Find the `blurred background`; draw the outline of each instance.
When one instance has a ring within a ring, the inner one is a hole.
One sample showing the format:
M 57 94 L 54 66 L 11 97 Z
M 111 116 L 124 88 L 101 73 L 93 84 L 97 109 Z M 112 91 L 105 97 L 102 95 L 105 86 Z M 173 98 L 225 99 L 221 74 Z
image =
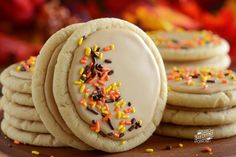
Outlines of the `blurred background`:
M 80 22 L 84 22 L 93 19 L 103 17 L 116 17 L 124 19 L 137 25 L 145 31 L 158 30 L 164 30 L 169 31 L 177 29 L 197 30 L 204 29 L 210 30 L 218 34 L 229 41 L 231 46 L 230 55 L 233 61 L 236 57 L 236 0 L 118 0 L 50 0 L 0 0 L 0 69 L 12 63 L 26 59 L 30 56 L 37 55 L 44 42 L 48 39 L 48 37 L 61 28 L 70 24 Z

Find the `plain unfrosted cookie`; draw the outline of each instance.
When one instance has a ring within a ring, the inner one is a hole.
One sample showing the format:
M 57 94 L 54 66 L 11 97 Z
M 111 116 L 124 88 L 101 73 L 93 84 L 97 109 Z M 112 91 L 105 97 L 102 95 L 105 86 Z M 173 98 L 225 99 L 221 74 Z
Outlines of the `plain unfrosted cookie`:
M 16 103 L 22 105 L 34 107 L 34 104 L 32 99 L 32 95 L 30 94 L 25 94 L 17 92 L 12 91 L 4 87 L 3 86 L 2 91 L 3 95 L 9 100 L 13 102 L 14 103 Z
M 168 99 L 168 104 L 176 106 L 179 106 L 191 108 L 214 108 L 227 107 L 231 107 L 236 105 L 236 76 L 234 72 L 230 70 L 220 70 L 216 68 L 194 68 L 178 67 L 174 67 L 167 72 L 169 90 Z
M 3 85 L 5 87 L 11 90 L 22 93 L 26 93 L 31 94 L 31 81 L 32 83 L 31 79 L 20 78 L 12 75 L 11 72 L 12 71 L 16 71 L 17 66 L 19 66 L 19 64 L 15 64 L 13 65 L 12 65 L 7 68 L 2 72 L 1 77 L 1 82 Z
M 20 119 L 35 121 L 41 121 L 41 120 L 38 114 L 35 109 L 36 108 L 30 107 L 29 107 L 13 103 L 14 102 L 11 102 L 4 97 L 3 96 L 2 102 L 3 108 L 5 112 L 12 116 L 16 117 Z
M 57 57 L 64 43 L 67 39 L 75 30 L 79 28 L 81 24 L 75 24 L 62 29 L 57 32 L 49 38 L 42 48 L 38 57 L 34 72 L 32 86 L 34 105 L 42 120 L 49 132 L 58 139 L 68 145 L 81 150 L 91 150 L 92 148 L 87 145 L 74 136 L 70 130 L 66 125 L 59 112 L 55 103 L 52 91 L 52 84 L 53 80 L 54 68 L 56 63 Z
M 169 109 L 168 106 L 165 110 L 162 121 L 166 123 L 169 123 L 181 125 L 200 126 L 206 126 L 219 125 L 228 124 L 236 122 L 236 107 L 233 108 L 220 111 L 212 111 L 198 112 L 194 111 L 194 108 L 192 111 L 188 111 Z
M 163 62 L 161 57 L 155 45 L 149 37 L 139 28 L 125 21 L 111 18 L 99 19 L 86 23 L 79 29 L 72 34 L 63 47 L 59 55 L 55 69 L 53 87 L 53 91 L 58 108 L 64 120 L 73 133 L 83 141 L 97 149 L 108 152 L 120 152 L 129 150 L 141 144 L 149 138 L 155 130 L 156 126 L 158 126 L 165 106 L 167 93 L 165 73 Z M 88 101 L 89 97 L 92 101 Z
M 1 128 L 4 134 L 10 138 L 10 139 L 19 141 L 20 142 L 24 144 L 28 144 L 37 146 L 52 147 L 64 147 L 65 145 L 60 142 L 51 135 L 49 134 L 43 134 L 28 132 L 17 129 L 13 127 L 8 123 L 7 124 L 6 120 L 3 120 L 1 123 Z
M 174 125 L 170 124 L 163 123 L 161 124 L 160 124 L 156 131 L 157 134 L 166 136 L 182 138 L 190 139 L 194 139 L 205 140 L 205 138 L 202 138 L 199 135 L 200 139 L 198 138 L 197 133 L 206 131 L 206 133 L 210 133 L 208 132 L 213 131 L 213 139 L 218 139 L 231 137 L 236 135 L 236 123 L 234 123 L 226 125 L 219 126 L 215 126 L 207 127 L 209 126 L 201 127 L 195 126 L 197 127 L 187 126 Z M 207 135 L 206 135 L 207 137 L 209 136 Z M 204 137 L 204 133 L 203 136 Z
M 224 70 L 225 69 L 226 69 L 230 66 L 231 60 L 229 56 L 230 55 L 219 55 L 221 56 L 216 56 L 209 59 L 200 60 L 196 61 L 187 61 L 171 62 L 165 61 L 165 67 L 167 70 L 172 68 L 176 66 L 183 66 L 192 68 L 195 67 L 213 67 Z
M 149 36 L 153 39 L 161 54 L 163 58 L 163 60 L 168 61 L 191 61 L 205 59 L 226 54 L 229 52 L 229 45 L 227 41 L 212 33 L 213 32 L 205 31 L 177 31 L 175 32 L 148 32 Z
M 18 129 L 25 131 L 33 132 L 38 133 L 49 133 L 47 129 L 45 127 L 43 123 L 39 121 L 32 121 L 20 119 L 13 116 L 8 115 L 5 111 L 4 114 L 4 118 L 7 122 L 8 123 L 12 126 Z

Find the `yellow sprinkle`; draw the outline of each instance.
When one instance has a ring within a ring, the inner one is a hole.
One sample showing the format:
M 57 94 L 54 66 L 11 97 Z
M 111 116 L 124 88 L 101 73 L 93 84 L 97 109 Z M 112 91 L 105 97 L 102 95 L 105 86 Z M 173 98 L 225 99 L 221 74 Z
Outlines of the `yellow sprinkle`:
M 95 44 L 93 48 L 94 51 L 97 51 L 98 47 L 96 44 Z
M 89 97 L 89 93 L 85 93 L 84 96 L 86 99 Z
M 96 105 L 96 108 L 99 110 L 101 110 L 101 106 Z
M 141 125 L 144 123 L 142 122 L 144 121 L 140 120 L 137 122 Z
M 96 102 L 93 102 L 92 104 L 92 108 L 95 108 L 96 104 Z
M 135 113 L 136 111 L 135 107 L 132 107 L 132 113 Z
M 117 85 L 117 87 L 121 87 L 122 83 L 120 81 Z
M 123 140 L 121 142 L 122 146 L 124 144 L 126 144 L 126 142 L 127 141 Z
M 76 85 L 80 85 L 82 83 L 79 81 L 74 81 L 75 86 Z
M 154 152 L 154 149 L 150 148 L 147 148 L 145 151 L 145 152 L 150 153 Z
M 85 78 L 86 78 L 86 74 L 81 75 Z
M 84 38 L 82 37 L 81 37 L 78 42 L 78 45 L 81 46 L 83 42 Z
M 122 129 L 124 126 L 125 125 L 119 125 L 118 130 Z
M 117 118 L 120 119 L 122 115 L 122 113 L 123 112 L 119 111 L 117 113 Z
M 108 114 L 110 113 L 107 111 L 102 111 L 102 113 L 107 115 Z
M 115 45 L 113 44 L 112 45 L 111 43 L 110 48 L 112 51 L 115 47 Z
M 126 132 L 126 128 L 124 127 L 120 129 L 119 132 L 120 133 L 125 133 Z
M 195 86 L 196 82 L 194 81 L 193 80 L 190 84 L 191 86 Z
M 109 93 L 112 88 L 112 86 L 108 86 L 106 89 L 106 93 Z
M 37 155 L 41 154 L 37 151 L 32 151 L 32 154 Z
M 100 53 L 99 58 L 101 61 L 103 58 L 103 53 Z
M 129 116 L 124 114 L 123 116 L 122 114 L 122 118 L 125 119 L 129 119 L 131 117 Z
M 85 107 L 87 107 L 87 103 L 85 102 L 84 102 L 81 104 Z
M 201 81 L 204 82 L 206 82 L 208 78 L 204 76 L 202 78 L 201 76 Z
M 19 66 L 18 65 L 16 70 L 19 71 L 21 70 L 21 67 Z
M 126 106 L 126 102 L 124 102 L 120 105 L 122 109 L 123 108 Z
M 181 79 L 183 78 L 177 78 L 174 80 L 179 81 L 183 80 Z
M 80 88 L 80 93 L 83 93 L 85 89 L 85 85 L 83 83 Z
M 87 47 L 85 49 L 85 55 L 89 57 L 91 53 L 91 48 Z
M 182 148 L 185 146 L 181 143 L 179 143 L 179 147 Z
M 79 72 L 81 76 L 83 74 L 84 70 L 84 68 L 81 68 Z

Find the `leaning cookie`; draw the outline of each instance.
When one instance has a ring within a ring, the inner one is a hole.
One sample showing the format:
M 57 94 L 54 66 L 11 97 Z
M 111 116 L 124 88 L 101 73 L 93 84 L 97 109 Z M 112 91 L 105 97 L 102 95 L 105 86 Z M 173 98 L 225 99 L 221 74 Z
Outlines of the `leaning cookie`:
M 232 107 L 236 105 L 236 76 L 234 72 L 230 70 L 221 70 L 214 68 L 193 68 L 179 67 L 175 67 L 167 72 L 169 90 L 168 99 L 168 104 L 175 106 L 193 108 L 213 108 Z
M 226 55 L 221 55 L 213 57 L 208 59 L 193 61 L 176 61 L 178 62 L 170 61 L 171 62 L 165 61 L 165 66 L 166 70 L 168 70 L 176 66 L 178 67 L 182 66 L 183 67 L 188 67 L 192 68 L 197 67 L 215 67 L 215 68 L 224 70 L 228 68 L 230 66 L 231 60 L 228 54 Z
M 36 58 L 34 57 L 30 57 L 28 60 L 20 62 L 20 63 L 12 65 L 7 68 L 2 72 L 1 77 L 1 82 L 3 85 L 5 87 L 13 91 L 24 93 L 31 94 L 31 89 L 32 75 L 32 71 L 33 71 Z
M 228 124 L 229 125 L 215 126 L 208 127 L 206 126 L 202 127 L 194 126 L 182 126 L 170 124 L 163 123 L 157 128 L 156 132 L 157 134 L 166 136 L 182 138 L 190 139 L 194 139 L 196 140 L 200 138 L 200 139 L 205 140 L 201 138 L 202 137 L 207 137 L 215 139 L 227 138 L 236 135 L 236 123 Z M 205 135 L 203 134 L 202 136 L 198 133 L 202 133 L 200 132 L 204 132 L 208 133 Z
M 19 141 L 20 143 L 33 145 L 37 146 L 52 147 L 64 147 L 65 145 L 60 142 L 51 135 L 49 134 L 44 134 L 29 132 L 23 131 L 13 127 L 5 120 L 4 119 L 1 123 L 1 129 L 6 136 L 13 140 Z
M 141 144 L 149 138 L 159 124 L 164 110 L 167 94 L 166 77 L 163 62 L 159 53 L 155 45 L 149 37 L 139 28 L 125 21 L 111 18 L 92 20 L 86 23 L 73 33 L 66 42 L 61 51 L 58 58 L 54 73 L 53 90 L 54 96 L 60 113 L 68 126 L 78 138 L 97 149 L 107 152 L 120 152 L 129 150 Z
M 153 39 L 159 49 L 162 56 L 165 61 L 191 61 L 211 58 L 213 57 L 227 54 L 229 51 L 229 45 L 227 41 L 223 39 L 209 31 L 178 31 L 174 32 L 148 32 L 149 36 Z
M 32 94 L 35 107 L 40 116 L 41 119 L 48 130 L 51 134 L 61 141 L 70 146 L 82 150 L 89 150 L 93 149 L 73 135 L 71 131 L 67 126 L 59 113 L 58 109 L 56 107 L 55 101 L 53 95 L 52 89 L 53 81 L 54 68 L 57 61 L 57 57 L 60 51 L 67 39 L 75 30 L 80 28 L 81 24 L 76 24 L 69 26 L 60 30 L 50 37 L 47 41 L 42 48 L 38 57 L 37 56 L 37 61 L 33 77 L 32 86 Z

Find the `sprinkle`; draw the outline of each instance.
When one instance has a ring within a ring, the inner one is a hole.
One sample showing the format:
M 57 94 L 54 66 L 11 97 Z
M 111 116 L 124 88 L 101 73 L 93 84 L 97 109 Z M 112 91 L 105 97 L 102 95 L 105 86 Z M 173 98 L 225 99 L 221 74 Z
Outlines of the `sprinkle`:
M 114 130 L 114 127 L 113 126 L 110 118 L 108 118 L 108 122 L 107 120 L 109 127 L 112 129 L 110 130 Z
M 108 59 L 105 59 L 104 62 L 109 64 L 113 62 L 112 61 Z
M 99 113 L 99 112 L 89 107 L 85 108 L 92 113 L 96 115 L 100 114 Z
M 207 80 L 207 83 L 215 83 L 215 80 Z
M 121 143 L 122 145 L 126 144 L 126 140 L 122 140 Z
M 81 46 L 83 42 L 84 38 L 85 37 L 81 37 L 78 41 L 78 45 Z
M 114 70 L 110 70 L 108 73 L 108 75 L 112 75 L 114 72 Z
M 179 143 L 179 147 L 182 148 L 185 146 L 181 143 Z
M 83 93 L 85 89 L 85 85 L 83 83 L 80 88 L 80 93 Z
M 95 44 L 93 48 L 93 51 L 97 51 L 98 50 L 98 46 Z
M 115 47 L 115 45 L 113 44 L 112 45 L 111 43 L 110 48 L 112 51 Z
M 14 140 L 13 143 L 19 145 L 20 143 L 20 141 L 16 140 Z
M 79 72 L 80 75 L 82 75 L 84 71 L 84 68 L 81 68 Z
M 31 153 L 34 155 L 38 155 L 41 154 L 37 151 L 32 151 Z
M 127 130 L 130 132 L 135 129 L 135 126 L 133 125 Z
M 87 47 L 85 49 L 85 54 L 88 58 L 91 54 L 91 48 Z
M 224 79 L 221 81 L 223 84 L 227 84 L 228 82 L 229 81 Z
M 212 153 L 213 151 L 211 147 L 207 146 L 203 149 L 203 152 Z
M 154 149 L 150 148 L 149 148 L 145 149 L 146 154 L 147 153 L 151 153 L 154 152 Z

